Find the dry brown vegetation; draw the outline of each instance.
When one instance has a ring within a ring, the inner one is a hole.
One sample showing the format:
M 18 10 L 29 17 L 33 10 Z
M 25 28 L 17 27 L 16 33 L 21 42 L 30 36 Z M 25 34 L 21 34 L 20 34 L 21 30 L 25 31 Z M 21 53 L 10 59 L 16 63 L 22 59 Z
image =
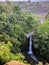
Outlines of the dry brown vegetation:
M 21 62 L 16 61 L 12 61 L 3 65 L 27 65 Z

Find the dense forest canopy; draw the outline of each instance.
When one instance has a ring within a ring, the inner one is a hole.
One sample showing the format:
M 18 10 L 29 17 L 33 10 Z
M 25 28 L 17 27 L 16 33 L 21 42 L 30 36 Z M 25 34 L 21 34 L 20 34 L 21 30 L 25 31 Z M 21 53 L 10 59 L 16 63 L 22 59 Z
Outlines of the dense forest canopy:
M 0 5 L 0 53 L 1 51 L 0 56 L 0 61 L 1 65 L 3 63 L 5 63 L 12 60 L 16 60 L 21 61 L 26 63 L 27 62 L 23 59 L 25 58 L 21 53 L 21 49 L 25 43 L 26 38 L 25 35 L 27 33 L 33 31 L 31 30 L 36 30 L 40 23 L 38 20 L 35 20 L 31 13 L 27 11 L 23 10 L 21 10 L 19 6 L 11 5 L 11 3 L 7 2 L 7 4 L 5 5 Z
M 38 44 L 38 49 L 40 53 L 40 56 L 42 56 L 42 58 L 46 59 L 49 63 L 49 20 L 47 20 L 37 28 L 37 32 L 35 34 L 34 42 L 37 46 Z
M 0 3 L 0 63 L 2 64 L 10 61 L 13 60 L 21 61 L 22 62 L 27 63 L 27 61 L 23 59 L 25 59 L 25 56 L 21 53 L 23 52 L 21 52 L 23 48 L 24 50 L 24 45 L 27 43 L 26 38 L 26 36 L 25 35 L 30 32 L 34 31 L 34 33 L 32 38 L 34 45 L 33 43 L 34 49 L 36 49 L 34 48 L 39 49 L 37 51 L 39 52 L 41 57 L 49 61 L 49 13 L 46 17 L 45 22 L 41 24 L 39 20 L 34 16 L 35 15 L 27 11 L 21 9 L 19 6 L 13 5 L 9 2 L 7 1 L 6 5 L 1 5 Z

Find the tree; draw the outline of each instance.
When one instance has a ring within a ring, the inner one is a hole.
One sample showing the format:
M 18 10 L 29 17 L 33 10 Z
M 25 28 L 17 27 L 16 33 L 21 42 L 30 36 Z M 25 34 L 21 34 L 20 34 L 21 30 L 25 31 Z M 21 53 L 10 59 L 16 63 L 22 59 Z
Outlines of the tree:
M 34 44 L 37 44 L 38 45 L 38 49 L 42 58 L 47 59 L 45 60 L 49 61 L 49 49 L 48 51 L 49 47 L 49 20 L 47 21 L 46 21 L 38 27 L 38 28 L 35 34 L 34 39 Z

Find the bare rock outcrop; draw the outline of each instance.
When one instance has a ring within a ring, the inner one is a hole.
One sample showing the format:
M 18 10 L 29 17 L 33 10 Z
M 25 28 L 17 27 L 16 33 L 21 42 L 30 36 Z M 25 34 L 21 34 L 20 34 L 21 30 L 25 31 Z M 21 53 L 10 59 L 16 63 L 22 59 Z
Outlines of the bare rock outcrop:
M 9 62 L 3 65 L 27 65 L 21 62 L 16 61 L 13 61 Z

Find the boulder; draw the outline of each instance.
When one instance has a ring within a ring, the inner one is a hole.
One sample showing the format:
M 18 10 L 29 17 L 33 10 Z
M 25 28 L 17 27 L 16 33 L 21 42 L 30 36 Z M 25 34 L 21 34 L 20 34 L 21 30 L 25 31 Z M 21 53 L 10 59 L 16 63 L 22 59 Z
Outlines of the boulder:
M 16 61 L 13 61 L 9 62 L 3 65 L 27 65 L 21 62 Z

